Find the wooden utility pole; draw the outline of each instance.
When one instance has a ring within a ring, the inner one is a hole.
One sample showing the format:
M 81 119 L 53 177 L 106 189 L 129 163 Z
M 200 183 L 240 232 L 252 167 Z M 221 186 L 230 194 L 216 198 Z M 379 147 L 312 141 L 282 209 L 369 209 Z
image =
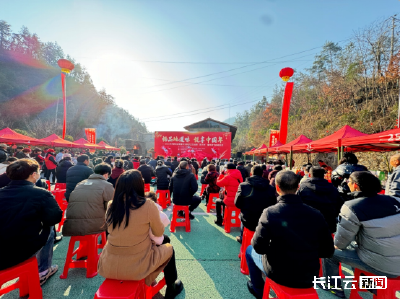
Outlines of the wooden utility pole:
M 394 33 L 395 25 L 395 21 L 397 14 L 391 17 L 392 19 L 392 26 L 391 30 L 392 28 L 391 41 L 391 58 L 393 57 L 394 53 Z

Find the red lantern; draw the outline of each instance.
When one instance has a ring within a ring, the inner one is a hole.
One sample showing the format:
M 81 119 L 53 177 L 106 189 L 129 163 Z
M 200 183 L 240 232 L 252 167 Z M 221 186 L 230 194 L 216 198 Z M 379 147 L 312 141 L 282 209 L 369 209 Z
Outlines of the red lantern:
M 294 72 L 295 71 L 291 68 L 289 67 L 285 67 L 287 68 L 283 68 L 280 72 L 279 75 L 282 79 L 283 81 L 287 82 L 290 78 L 291 77 L 293 76 Z
M 61 71 L 68 74 L 74 69 L 74 64 L 71 62 L 65 59 L 59 59 L 58 62 L 59 67 L 62 69 Z

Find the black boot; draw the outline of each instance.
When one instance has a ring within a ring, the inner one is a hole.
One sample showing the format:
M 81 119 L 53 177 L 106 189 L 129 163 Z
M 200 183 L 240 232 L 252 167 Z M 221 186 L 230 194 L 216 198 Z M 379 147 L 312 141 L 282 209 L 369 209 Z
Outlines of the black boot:
M 182 284 L 181 280 L 177 279 L 174 284 L 174 286 L 167 286 L 166 292 L 164 298 L 167 299 L 173 299 L 178 295 L 180 294 L 183 289 L 183 282 Z
M 215 224 L 219 226 L 223 226 L 223 220 L 221 216 L 217 216 L 217 218 L 214 222 Z

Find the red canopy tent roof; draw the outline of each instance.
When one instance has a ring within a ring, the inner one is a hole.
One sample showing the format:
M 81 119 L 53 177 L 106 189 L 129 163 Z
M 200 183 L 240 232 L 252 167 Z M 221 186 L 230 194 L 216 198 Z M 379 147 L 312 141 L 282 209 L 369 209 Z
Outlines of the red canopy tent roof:
M 277 149 L 281 146 L 283 146 L 283 144 L 278 140 L 273 146 L 269 147 L 268 148 L 263 150 L 262 153 L 266 153 L 268 150 L 268 153 L 274 153 L 276 149 Z
M 249 155 L 253 155 L 255 150 L 257 149 L 255 148 L 252 149 L 246 153 Z
M 37 140 L 42 143 L 41 144 L 50 146 L 55 147 L 68 147 L 73 148 L 80 147 L 80 145 L 76 144 L 75 143 L 61 138 L 57 135 L 55 134 L 53 134 L 49 136 L 48 137 Z
M 302 152 L 333 152 L 337 151 L 337 147 L 341 147 L 341 140 L 345 138 L 357 137 L 362 136 L 366 136 L 367 134 L 361 132 L 347 125 L 346 125 L 334 133 L 326 137 L 309 143 L 296 145 L 292 147 L 293 151 L 297 153 Z
M 290 153 L 291 149 L 296 145 L 300 145 L 305 144 L 312 142 L 313 141 L 304 135 L 301 135 L 294 140 L 279 147 L 275 148 L 275 151 L 272 152 L 277 153 Z
M 254 151 L 255 154 L 260 154 L 262 149 L 267 149 L 267 146 L 265 144 L 261 144 L 263 145 L 261 146 L 255 150 Z
M 400 149 L 400 129 L 396 128 L 382 132 L 363 136 L 346 138 L 342 140 L 342 146 L 344 146 L 347 151 L 394 151 Z
M 5 129 L 0 130 L 0 143 L 13 144 L 21 144 L 34 145 L 38 145 L 41 143 L 38 143 L 38 139 L 23 135 L 16 132 L 9 128 L 5 128 Z
M 90 143 L 86 140 L 83 138 L 73 142 L 77 144 L 78 144 L 80 148 L 97 149 L 106 149 L 104 148 L 106 147 L 95 144 Z
M 109 145 L 103 141 L 102 141 L 98 143 L 98 145 L 103 146 L 104 146 L 106 150 L 118 150 L 119 152 L 120 148 L 113 147 Z

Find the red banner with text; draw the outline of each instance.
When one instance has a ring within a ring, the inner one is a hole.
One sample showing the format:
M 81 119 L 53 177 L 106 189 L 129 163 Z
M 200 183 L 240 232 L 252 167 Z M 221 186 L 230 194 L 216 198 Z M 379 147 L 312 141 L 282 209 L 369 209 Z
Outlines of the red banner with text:
M 85 132 L 87 139 L 89 143 L 96 144 L 96 129 L 94 128 L 85 128 Z
M 279 139 L 279 130 L 270 130 L 269 147 L 271 147 L 275 145 Z
M 206 157 L 210 160 L 218 158 L 229 159 L 231 155 L 231 132 L 175 132 L 157 131 L 159 132 L 155 132 L 155 156 L 161 155 L 165 157 L 169 156 L 186 157 L 195 158 L 199 161 Z

